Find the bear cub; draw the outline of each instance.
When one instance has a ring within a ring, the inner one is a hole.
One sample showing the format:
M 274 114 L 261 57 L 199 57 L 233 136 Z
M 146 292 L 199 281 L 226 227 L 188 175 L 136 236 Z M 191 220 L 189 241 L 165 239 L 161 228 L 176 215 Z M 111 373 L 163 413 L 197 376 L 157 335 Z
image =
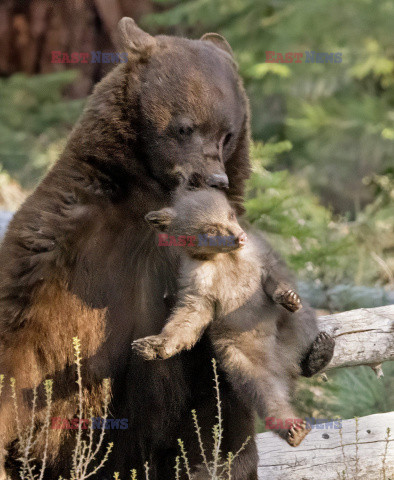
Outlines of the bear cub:
M 211 341 L 219 362 L 242 401 L 252 403 L 261 417 L 269 416 L 278 419 L 278 434 L 292 446 L 298 446 L 309 431 L 305 424 L 286 420 L 297 418 L 290 404 L 293 378 L 286 364 L 285 356 L 279 350 L 277 342 L 277 325 L 284 307 L 293 312 L 302 307 L 297 294 L 275 270 L 275 260 L 273 250 L 262 251 L 256 236 L 247 236 L 240 226 L 234 211 L 223 192 L 211 187 L 197 190 L 182 190 L 176 197 L 172 208 L 166 208 L 148 213 L 145 218 L 155 228 L 177 238 L 194 239 L 181 248 L 181 266 L 178 299 L 166 324 L 160 334 L 139 339 L 133 342 L 133 350 L 147 360 L 166 359 L 185 349 L 191 349 L 207 329 Z

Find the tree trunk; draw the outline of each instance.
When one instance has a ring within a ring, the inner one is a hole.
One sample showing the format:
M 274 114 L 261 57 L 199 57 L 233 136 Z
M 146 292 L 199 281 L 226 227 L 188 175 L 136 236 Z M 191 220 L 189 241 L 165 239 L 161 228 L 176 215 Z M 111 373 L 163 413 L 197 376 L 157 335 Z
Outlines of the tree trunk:
M 52 51 L 59 51 L 68 53 L 77 52 L 105 51 L 116 52 L 116 25 L 122 16 L 130 16 L 138 21 L 143 14 L 157 10 L 152 0 L 5 0 L 0 4 L 0 75 L 7 76 L 17 72 L 22 72 L 27 74 L 46 73 L 77 67 L 80 71 L 80 76 L 67 93 L 74 98 L 83 97 L 89 94 L 94 84 L 99 80 L 112 68 L 112 64 L 94 63 L 79 64 L 63 63 L 52 63 Z

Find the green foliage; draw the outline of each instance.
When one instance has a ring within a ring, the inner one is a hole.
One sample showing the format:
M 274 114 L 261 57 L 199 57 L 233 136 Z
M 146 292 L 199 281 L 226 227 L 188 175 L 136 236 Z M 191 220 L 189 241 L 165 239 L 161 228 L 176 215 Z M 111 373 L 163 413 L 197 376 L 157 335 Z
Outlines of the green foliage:
M 337 265 L 339 251 L 344 251 L 348 245 L 345 236 L 335 240 L 331 231 L 331 213 L 319 204 L 318 199 L 311 193 L 308 184 L 302 179 L 291 175 L 286 171 L 268 172 L 263 165 L 267 165 L 275 159 L 276 155 L 291 149 L 291 145 L 288 141 L 277 144 L 257 145 L 253 150 L 253 163 L 254 169 L 249 184 L 246 206 L 247 215 L 250 221 L 267 233 L 273 242 L 286 256 L 292 267 L 305 273 L 315 270 L 315 277 L 318 278 L 327 271 L 328 264 L 333 267 Z
M 22 74 L 17 74 L 7 79 L 0 79 L 0 157 L 1 167 L 6 170 L 25 187 L 29 188 L 35 185 L 50 164 L 54 162 L 65 145 L 66 136 L 81 113 L 84 101 L 78 100 L 71 101 L 63 98 L 62 93 L 65 87 L 75 80 L 77 74 L 74 70 L 57 73 L 29 77 Z
M 248 185 L 246 205 L 247 215 L 252 224 L 266 232 L 272 242 L 282 253 L 301 278 L 318 282 L 323 286 L 330 287 L 340 283 L 354 283 L 365 284 L 390 280 L 392 254 L 390 250 L 393 244 L 394 218 L 393 202 L 394 190 L 391 174 L 371 177 L 367 182 L 376 189 L 376 199 L 352 221 L 334 214 L 320 204 L 317 196 L 312 193 L 307 180 L 299 175 L 290 175 L 287 170 L 271 171 L 265 169 L 278 161 L 278 157 L 292 150 L 289 140 L 277 143 L 255 144 L 252 149 L 253 172 Z M 378 232 L 380 241 L 375 240 Z
M 359 367 L 340 369 L 329 374 L 331 380 L 333 385 L 332 386 L 336 391 L 335 397 L 331 398 L 330 411 L 335 415 L 340 415 L 344 418 L 351 418 L 369 415 L 378 412 L 382 413 L 394 410 L 394 362 L 385 362 L 383 366 L 384 377 L 378 379 L 370 367 Z
M 369 415 L 377 412 L 382 413 L 394 410 L 394 362 L 385 362 L 383 366 L 384 377 L 378 379 L 371 368 L 362 366 L 335 370 L 328 373 L 328 381 L 324 381 L 320 378 L 303 379 L 300 383 L 296 399 L 296 404 L 301 415 L 319 418 L 338 418 L 347 419 Z

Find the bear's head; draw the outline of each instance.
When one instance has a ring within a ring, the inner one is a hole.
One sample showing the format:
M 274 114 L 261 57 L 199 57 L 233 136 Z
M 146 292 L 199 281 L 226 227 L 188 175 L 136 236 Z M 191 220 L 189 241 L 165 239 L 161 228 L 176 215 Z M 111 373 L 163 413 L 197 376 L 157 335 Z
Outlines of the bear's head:
M 138 90 L 138 117 L 136 121 L 138 128 L 136 134 L 139 155 L 143 158 L 150 173 L 157 181 L 171 189 L 180 183 L 187 182 L 193 174 L 202 175 L 208 184 L 226 190 L 228 195 L 235 203 L 242 200 L 243 184 L 249 173 L 249 125 L 248 102 L 237 69 L 230 46 L 224 38 L 217 34 L 206 34 L 199 40 L 165 36 L 152 36 L 140 29 L 131 18 L 124 17 L 118 24 L 122 48 L 127 52 L 128 60 L 126 67 L 128 84 L 127 92 Z

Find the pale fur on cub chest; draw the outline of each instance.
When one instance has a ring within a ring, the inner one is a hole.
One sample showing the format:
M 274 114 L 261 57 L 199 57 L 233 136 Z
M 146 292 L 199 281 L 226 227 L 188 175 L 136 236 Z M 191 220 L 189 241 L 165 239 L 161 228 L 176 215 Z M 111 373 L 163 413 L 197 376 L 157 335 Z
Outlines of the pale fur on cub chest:
M 181 272 L 180 287 L 207 299 L 215 304 L 215 324 L 224 322 L 226 326 L 238 330 L 247 330 L 254 327 L 257 321 L 261 319 L 261 313 L 266 303 L 266 296 L 262 287 L 262 278 L 265 274 L 263 263 L 252 242 L 249 242 L 244 248 L 231 253 L 221 253 L 215 256 L 213 260 L 198 260 L 188 257 L 184 259 Z M 239 321 L 242 316 L 242 322 Z

